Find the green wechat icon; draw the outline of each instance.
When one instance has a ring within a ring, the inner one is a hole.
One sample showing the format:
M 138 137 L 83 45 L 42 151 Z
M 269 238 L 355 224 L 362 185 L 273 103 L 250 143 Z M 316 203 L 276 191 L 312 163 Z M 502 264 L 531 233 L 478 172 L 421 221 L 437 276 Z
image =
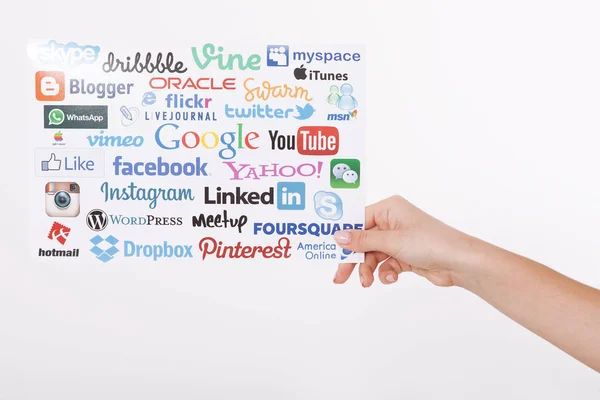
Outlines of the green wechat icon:
M 330 184 L 332 188 L 343 189 L 357 189 L 360 185 L 360 161 L 357 159 L 333 159 L 330 164 Z

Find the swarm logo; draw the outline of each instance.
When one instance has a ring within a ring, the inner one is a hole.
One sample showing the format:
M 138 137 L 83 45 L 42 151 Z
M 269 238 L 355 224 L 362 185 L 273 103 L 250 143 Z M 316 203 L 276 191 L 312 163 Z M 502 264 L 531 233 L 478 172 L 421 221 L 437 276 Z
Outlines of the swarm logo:
M 86 223 L 89 228 L 94 231 L 101 231 L 105 229 L 108 224 L 108 215 L 102 210 L 98 209 L 94 209 L 89 212 L 86 219 Z

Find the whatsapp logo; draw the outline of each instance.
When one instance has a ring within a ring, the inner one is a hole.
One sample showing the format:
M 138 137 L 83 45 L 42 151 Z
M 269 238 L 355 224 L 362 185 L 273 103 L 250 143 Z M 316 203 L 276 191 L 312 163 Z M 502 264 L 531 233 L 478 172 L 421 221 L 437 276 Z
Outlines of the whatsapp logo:
M 59 126 L 61 130 L 72 129 L 108 129 L 108 106 L 92 105 L 44 105 L 43 118 L 44 124 L 44 128 L 49 129 L 55 129 Z
M 65 116 L 64 112 L 60 109 L 54 109 L 49 112 L 48 117 L 49 121 L 49 125 L 60 125 L 64 122 Z

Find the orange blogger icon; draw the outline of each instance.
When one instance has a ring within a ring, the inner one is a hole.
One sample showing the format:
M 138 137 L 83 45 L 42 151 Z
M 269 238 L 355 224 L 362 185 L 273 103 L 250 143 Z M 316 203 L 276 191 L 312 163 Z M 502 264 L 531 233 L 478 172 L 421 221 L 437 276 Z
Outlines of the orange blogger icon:
M 65 76 L 63 72 L 55 71 L 38 71 L 35 76 L 36 86 L 36 99 L 39 101 L 60 101 L 64 100 L 65 94 Z

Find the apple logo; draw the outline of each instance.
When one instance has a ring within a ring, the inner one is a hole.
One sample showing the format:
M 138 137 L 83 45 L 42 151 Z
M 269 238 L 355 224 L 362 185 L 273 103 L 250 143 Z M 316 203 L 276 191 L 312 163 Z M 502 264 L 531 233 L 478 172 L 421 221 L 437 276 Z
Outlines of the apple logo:
M 295 69 L 294 71 L 294 75 L 296 79 L 300 80 L 304 80 L 307 78 L 306 71 L 306 67 L 305 69 L 303 64 L 302 63 L 301 67 Z

